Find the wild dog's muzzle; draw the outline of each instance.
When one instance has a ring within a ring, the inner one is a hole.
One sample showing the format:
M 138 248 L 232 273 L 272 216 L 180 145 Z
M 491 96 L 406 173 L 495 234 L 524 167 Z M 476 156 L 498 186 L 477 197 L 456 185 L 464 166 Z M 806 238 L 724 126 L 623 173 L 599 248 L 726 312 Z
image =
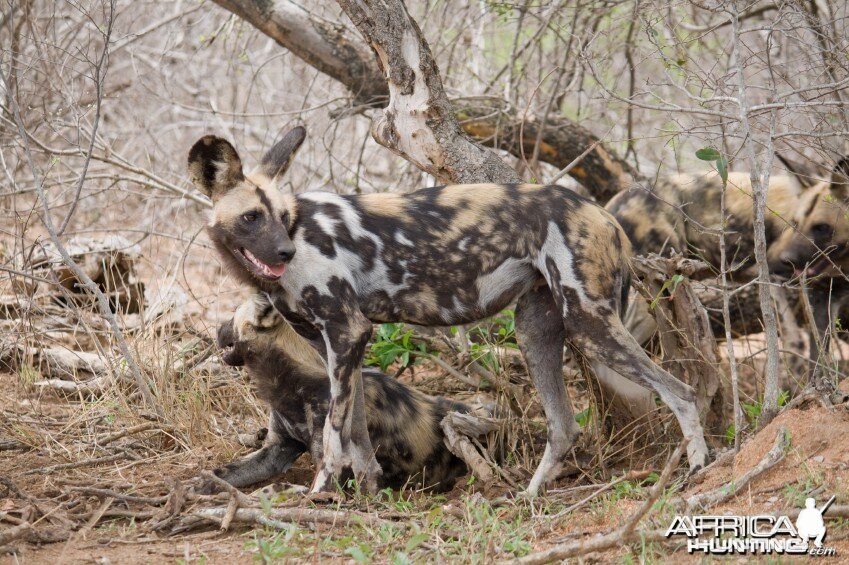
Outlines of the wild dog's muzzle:
M 236 338 L 233 321 L 232 319 L 219 327 L 217 334 L 217 344 L 222 350 L 221 357 L 225 364 L 232 366 L 240 366 L 244 365 L 244 357 Z

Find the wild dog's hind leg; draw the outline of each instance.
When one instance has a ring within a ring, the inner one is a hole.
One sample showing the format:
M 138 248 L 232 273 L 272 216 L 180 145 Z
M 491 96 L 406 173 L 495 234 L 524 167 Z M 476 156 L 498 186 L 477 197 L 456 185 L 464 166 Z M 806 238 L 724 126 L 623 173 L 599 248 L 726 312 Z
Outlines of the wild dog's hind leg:
M 708 451 L 695 400 L 695 393 L 692 388 L 655 364 L 623 326 L 616 314 L 603 306 L 597 309 L 610 314 L 590 313 L 578 306 L 568 319 L 567 340 L 574 344 L 590 362 L 593 367 L 604 366 L 631 380 L 655 391 L 676 417 L 684 435 L 689 441 L 687 449 L 691 472 L 707 465 Z
M 527 488 L 529 494 L 536 495 L 544 484 L 556 478 L 562 469 L 564 460 L 580 431 L 574 419 L 563 378 L 563 351 L 565 332 L 560 311 L 556 304 L 548 287 L 542 287 L 528 292 L 519 298 L 516 309 L 516 332 L 519 344 L 545 412 L 548 430 L 546 447 L 541 461 Z

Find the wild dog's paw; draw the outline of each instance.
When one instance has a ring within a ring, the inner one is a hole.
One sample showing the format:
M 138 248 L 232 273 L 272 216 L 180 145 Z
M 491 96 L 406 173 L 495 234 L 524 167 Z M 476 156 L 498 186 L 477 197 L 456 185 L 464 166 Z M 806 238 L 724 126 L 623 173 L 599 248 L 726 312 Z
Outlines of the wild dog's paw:
M 219 483 L 208 478 L 201 478 L 193 491 L 198 494 L 207 495 L 217 494 L 225 489 Z M 212 473 L 216 476 L 226 481 L 225 477 L 227 473 L 227 465 L 213 470 Z

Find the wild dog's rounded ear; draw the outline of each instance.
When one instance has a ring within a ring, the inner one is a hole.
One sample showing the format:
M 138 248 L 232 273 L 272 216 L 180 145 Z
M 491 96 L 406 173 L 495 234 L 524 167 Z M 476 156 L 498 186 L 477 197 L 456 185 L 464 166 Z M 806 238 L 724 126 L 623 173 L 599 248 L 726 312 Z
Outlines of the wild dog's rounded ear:
M 781 153 L 777 152 L 775 154 L 779 161 L 785 166 L 787 170 L 799 183 L 803 189 L 807 189 L 819 183 L 817 171 L 806 163 L 792 160 Z
M 188 156 L 188 172 L 195 186 L 214 201 L 218 199 L 244 179 L 242 164 L 237 152 L 229 142 L 219 137 L 208 135 L 197 141 L 190 150 Z
M 849 201 L 849 156 L 845 156 L 837 163 L 832 171 L 830 189 L 835 198 L 843 202 Z
M 291 130 L 278 142 L 267 151 L 263 157 L 258 168 L 255 172 L 265 177 L 271 182 L 284 174 L 289 167 L 295 154 L 305 140 L 306 134 L 306 129 L 300 125 Z

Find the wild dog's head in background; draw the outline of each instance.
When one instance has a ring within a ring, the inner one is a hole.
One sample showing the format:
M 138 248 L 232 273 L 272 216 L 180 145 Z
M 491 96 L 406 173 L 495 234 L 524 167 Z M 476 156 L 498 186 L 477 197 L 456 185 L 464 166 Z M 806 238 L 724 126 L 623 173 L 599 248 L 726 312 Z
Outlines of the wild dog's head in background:
M 195 186 L 212 199 L 214 207 L 208 233 L 224 259 L 235 275 L 259 288 L 272 289 L 296 251 L 290 236 L 298 216 L 295 198 L 282 192 L 277 185 L 306 136 L 305 128 L 299 126 L 290 131 L 264 155 L 258 167 L 248 174 L 244 173 L 239 155 L 230 143 L 221 138 L 210 135 L 202 138 L 191 147 L 188 157 L 188 172 Z
M 787 276 L 804 273 L 810 277 L 822 275 L 834 276 L 838 274 L 833 265 L 849 267 L 849 157 L 844 157 L 833 169 L 830 179 L 817 184 L 808 189 L 800 199 L 798 211 L 794 219 L 794 226 L 787 229 L 769 249 L 768 254 L 771 270 L 777 274 Z

